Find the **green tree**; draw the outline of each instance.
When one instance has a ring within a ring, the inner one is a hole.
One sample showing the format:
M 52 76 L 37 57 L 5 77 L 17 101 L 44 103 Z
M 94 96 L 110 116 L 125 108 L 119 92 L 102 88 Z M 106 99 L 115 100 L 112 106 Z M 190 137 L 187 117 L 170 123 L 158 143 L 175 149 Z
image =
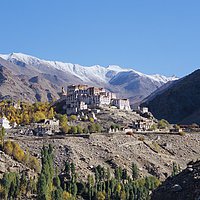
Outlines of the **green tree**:
M 2 127 L 4 126 L 0 127 L 0 143 L 2 149 L 4 144 L 4 139 L 6 132 L 4 127 Z
M 37 196 L 38 200 L 47 200 L 47 184 L 45 176 L 43 173 L 41 173 L 38 180 L 37 190 L 38 198 Z
M 87 127 L 86 127 L 84 128 L 83 129 L 83 133 L 87 134 L 88 132 L 89 131 Z
M 20 183 L 20 192 L 25 195 L 26 194 L 28 181 L 26 177 L 25 172 L 23 171 L 21 176 Z
M 75 115 L 71 115 L 70 118 L 71 121 L 76 121 L 77 120 L 77 116 Z
M 96 123 L 95 126 L 96 132 L 101 132 L 101 125 L 98 123 Z
M 172 171 L 172 176 L 173 176 L 177 175 L 180 171 L 180 166 L 176 164 L 178 163 L 173 162 Z
M 78 131 L 76 126 L 71 126 L 70 130 L 69 131 L 70 134 L 77 134 L 77 130 Z
M 94 118 L 90 117 L 89 120 L 91 123 L 94 123 Z
M 88 127 L 89 132 L 91 133 L 95 133 L 96 131 L 96 127 L 94 123 L 91 123 Z
M 138 172 L 138 168 L 136 164 L 134 163 L 132 163 L 132 169 L 131 167 L 132 171 L 132 179 L 134 180 L 138 179 L 138 174 L 139 176 Z
M 83 129 L 79 124 L 77 127 L 77 132 L 78 134 L 82 134 L 83 133 Z
M 60 185 L 60 180 L 56 172 L 56 175 L 53 181 L 54 183 L 55 190 L 53 192 L 53 199 L 56 200 L 62 200 L 63 198 L 63 191 Z
M 150 130 L 155 131 L 157 129 L 157 125 L 155 124 L 153 124 L 150 129 Z
M 158 123 L 157 125 L 159 129 L 165 129 L 169 127 L 169 123 L 164 119 L 161 119 Z

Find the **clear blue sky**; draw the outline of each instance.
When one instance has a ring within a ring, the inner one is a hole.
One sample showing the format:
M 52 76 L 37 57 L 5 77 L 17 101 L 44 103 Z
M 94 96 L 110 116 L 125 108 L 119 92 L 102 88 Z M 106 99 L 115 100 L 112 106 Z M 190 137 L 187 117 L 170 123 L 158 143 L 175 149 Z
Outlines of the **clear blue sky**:
M 130 67 L 136 70 L 150 74 L 160 73 L 166 75 L 176 75 L 180 77 L 189 73 L 196 69 L 200 66 L 200 0 L 169 0 L 165 1 L 159 0 L 58 0 L 1 0 L 0 5 L 0 19 L 1 23 L 0 36 L 0 53 L 20 52 L 36 56 L 40 58 L 76 63 L 87 65 L 99 64 L 105 66 L 111 64 L 115 64 L 124 67 Z

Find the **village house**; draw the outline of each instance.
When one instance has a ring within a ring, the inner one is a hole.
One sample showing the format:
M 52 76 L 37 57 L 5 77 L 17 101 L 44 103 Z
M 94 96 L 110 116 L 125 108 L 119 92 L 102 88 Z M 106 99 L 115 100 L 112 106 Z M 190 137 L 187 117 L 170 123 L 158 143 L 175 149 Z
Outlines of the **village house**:
M 172 127 L 174 128 L 170 128 L 169 132 L 174 133 L 178 133 L 183 132 L 183 129 L 179 127 Z
M 10 122 L 9 121 L 6 117 L 2 117 L 1 119 L 0 117 L 0 126 L 5 128 L 6 129 L 10 129 L 13 127 L 10 126 Z
M 153 122 L 152 120 L 145 119 L 147 120 L 142 119 L 141 120 L 137 120 L 133 122 L 133 129 L 135 129 L 137 131 L 145 131 L 150 130 L 151 126 L 152 128 Z
M 148 113 L 149 112 L 148 107 L 142 107 L 141 110 L 142 113 Z
M 33 132 L 40 136 L 49 135 L 53 135 L 59 132 L 60 131 L 59 126 L 59 120 L 55 119 L 43 119 L 45 120 L 41 120 L 39 123 L 35 124 L 35 126 L 33 130 Z

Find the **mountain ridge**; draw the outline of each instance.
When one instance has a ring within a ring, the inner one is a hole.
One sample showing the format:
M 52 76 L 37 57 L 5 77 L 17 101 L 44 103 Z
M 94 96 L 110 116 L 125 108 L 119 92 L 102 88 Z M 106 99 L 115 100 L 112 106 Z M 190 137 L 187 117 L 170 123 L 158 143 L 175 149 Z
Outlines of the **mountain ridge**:
M 0 54 L 0 57 L 6 60 L 11 61 L 13 60 L 11 59 L 16 59 L 21 61 L 25 63 L 26 64 L 34 65 L 34 67 L 36 63 L 40 64 L 41 62 L 47 63 L 56 68 L 62 70 L 66 70 L 66 65 L 72 72 L 72 68 L 75 69 L 78 67 L 81 68 L 87 68 L 91 70 L 92 70 L 95 68 L 99 70 L 99 72 L 105 70 L 105 74 L 106 73 L 109 71 L 122 72 L 127 71 L 125 72 L 130 71 L 142 76 L 145 76 L 154 79 L 155 81 L 159 81 L 164 82 L 175 80 L 178 78 L 174 76 L 166 77 L 167 76 L 157 74 L 149 75 L 139 72 L 131 68 L 123 68 L 117 65 L 109 65 L 106 67 L 104 67 L 100 65 L 84 66 L 79 64 L 75 64 L 58 61 L 52 61 L 48 60 L 40 59 L 34 56 L 28 55 L 21 53 L 12 53 L 10 54 Z
M 122 68 L 116 65 L 110 65 L 106 67 L 103 67 L 99 65 L 88 66 L 90 67 L 79 65 L 80 64 L 65 63 L 58 61 L 48 61 L 24 54 L 20 53 L 12 53 L 10 54 L 0 54 L 0 58 L 12 64 L 10 67 L 8 63 L 7 67 L 17 75 L 25 75 L 29 77 L 29 79 L 39 75 L 48 80 L 52 84 L 56 85 L 57 89 L 63 86 L 66 88 L 68 84 L 86 84 L 98 87 L 102 87 L 112 92 L 116 93 L 118 97 L 123 98 L 129 98 L 132 104 L 139 102 L 150 94 L 157 89 L 169 81 L 173 81 L 178 79 L 175 77 L 168 77 L 156 74 L 154 75 L 149 75 L 130 69 Z
M 162 118 L 167 120 L 171 123 L 186 124 L 190 124 L 195 123 L 200 124 L 200 119 L 199 115 L 200 111 L 200 75 L 200 69 L 197 69 L 192 73 L 186 76 L 175 82 L 170 86 L 161 92 L 156 95 L 152 97 L 151 98 L 151 94 L 147 99 L 142 105 L 143 106 L 147 106 L 149 109 L 157 119 L 162 119 Z

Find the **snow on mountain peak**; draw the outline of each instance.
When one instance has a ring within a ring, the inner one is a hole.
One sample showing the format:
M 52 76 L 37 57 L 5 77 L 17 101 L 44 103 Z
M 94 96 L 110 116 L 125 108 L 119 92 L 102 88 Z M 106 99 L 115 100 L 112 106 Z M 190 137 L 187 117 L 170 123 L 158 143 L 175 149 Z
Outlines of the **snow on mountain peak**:
M 38 66 L 41 71 L 42 69 L 41 65 L 42 66 L 46 66 L 45 70 L 47 70 L 47 68 L 52 68 L 60 70 L 71 74 L 79 78 L 83 81 L 88 82 L 96 81 L 107 82 L 117 74 L 121 72 L 128 72 L 137 74 L 140 76 L 144 77 L 149 78 L 153 81 L 165 83 L 169 81 L 175 80 L 179 79 L 175 77 L 168 77 L 161 75 L 155 74 L 157 75 L 147 75 L 132 69 L 126 69 L 116 65 L 110 65 L 106 67 L 103 67 L 99 65 L 89 66 L 82 66 L 78 64 L 67 63 L 56 61 L 48 61 L 34 57 L 34 56 L 27 55 L 22 53 L 12 53 L 6 55 L 0 54 L 0 57 L 4 59 L 12 62 L 16 60 L 24 63 L 38 68 Z
M 110 65 L 106 68 L 109 70 L 115 71 L 118 72 L 125 70 L 126 69 L 121 68 L 120 66 L 114 65 Z

